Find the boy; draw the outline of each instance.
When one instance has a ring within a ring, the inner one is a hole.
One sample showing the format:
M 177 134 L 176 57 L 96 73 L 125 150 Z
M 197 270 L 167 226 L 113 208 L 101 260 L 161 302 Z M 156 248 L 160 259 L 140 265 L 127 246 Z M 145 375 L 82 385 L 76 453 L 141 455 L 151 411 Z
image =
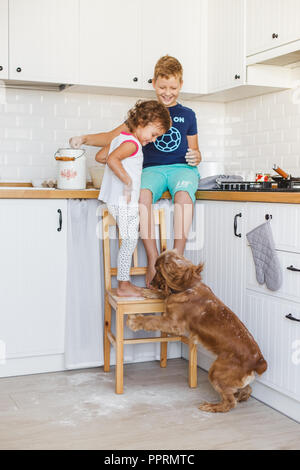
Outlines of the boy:
M 153 85 L 158 100 L 168 108 L 172 121 L 172 127 L 169 131 L 154 142 L 143 147 L 144 162 L 141 182 L 140 203 L 140 229 L 148 260 L 148 268 L 146 278 L 146 284 L 148 288 L 155 274 L 155 262 L 158 255 L 154 233 L 154 225 L 152 209 L 152 204 L 159 200 L 165 191 L 170 191 L 174 205 L 174 246 L 180 255 L 183 255 L 186 242 L 193 218 L 193 207 L 199 178 L 197 166 L 201 160 L 201 156 L 198 146 L 197 126 L 195 114 L 190 108 L 184 107 L 176 102 L 183 84 L 183 71 L 180 62 L 175 58 L 166 55 L 157 62 L 154 72 Z M 114 137 L 127 130 L 126 125 L 123 124 L 111 132 L 77 137 L 70 139 L 71 146 L 78 147 L 83 144 L 98 146 L 104 146 L 96 156 L 97 161 L 104 163 L 108 152 L 108 146 Z

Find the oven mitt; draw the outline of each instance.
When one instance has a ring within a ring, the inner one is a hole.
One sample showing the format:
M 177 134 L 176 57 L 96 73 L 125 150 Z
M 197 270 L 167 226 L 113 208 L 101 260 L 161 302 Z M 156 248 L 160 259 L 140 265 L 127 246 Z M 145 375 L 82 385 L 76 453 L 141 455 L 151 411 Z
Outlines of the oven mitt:
M 256 277 L 259 284 L 266 283 L 267 288 L 273 291 L 278 290 L 282 284 L 282 270 L 275 248 L 270 222 L 266 222 L 246 234 L 249 243 L 251 248 L 254 260 L 256 272 Z

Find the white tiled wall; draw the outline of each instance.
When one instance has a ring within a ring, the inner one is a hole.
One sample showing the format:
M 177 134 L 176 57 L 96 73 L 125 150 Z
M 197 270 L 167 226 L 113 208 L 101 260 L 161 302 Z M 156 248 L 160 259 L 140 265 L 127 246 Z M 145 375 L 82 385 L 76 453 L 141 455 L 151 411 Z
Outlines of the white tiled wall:
M 273 173 L 272 168 L 275 163 L 295 176 L 300 176 L 300 95 L 299 88 L 278 93 L 274 93 L 239 101 L 228 103 L 225 108 L 225 134 L 227 134 L 224 151 L 225 167 L 228 172 L 243 172 L 245 177 L 259 171 Z
M 118 125 L 125 119 L 127 111 L 139 97 L 127 97 L 100 95 L 92 95 L 68 92 L 52 92 L 16 90 L 8 90 L 5 96 L 0 95 L 0 180 L 5 181 L 29 181 L 33 178 L 56 178 L 56 163 L 53 156 L 57 149 L 68 145 L 69 138 L 74 135 L 107 131 Z M 181 100 L 181 103 L 192 108 L 196 112 L 199 132 L 199 144 L 204 160 L 224 160 L 226 173 L 242 173 L 246 178 L 253 177 L 256 171 L 272 172 L 272 168 L 275 163 L 296 176 L 300 176 L 300 97 L 299 91 L 291 90 L 238 101 L 226 104 L 188 101 Z M 94 158 L 97 148 L 87 148 L 88 166 L 96 164 Z
M 29 181 L 34 178 L 55 178 L 56 172 L 56 163 L 54 159 L 54 154 L 57 149 L 68 145 L 68 141 L 71 136 L 110 130 L 120 124 L 125 118 L 128 110 L 136 101 L 138 97 L 125 97 L 101 95 L 92 95 L 68 92 L 53 92 L 18 90 L 7 90 L 5 95 L 0 95 L 0 180 L 5 181 Z M 224 155 L 224 128 L 225 106 L 221 104 L 186 102 L 180 102 L 193 108 L 197 115 L 199 131 L 199 142 L 204 158 L 208 160 L 222 160 Z M 96 148 L 91 147 L 87 149 L 88 166 L 96 164 L 94 158 Z

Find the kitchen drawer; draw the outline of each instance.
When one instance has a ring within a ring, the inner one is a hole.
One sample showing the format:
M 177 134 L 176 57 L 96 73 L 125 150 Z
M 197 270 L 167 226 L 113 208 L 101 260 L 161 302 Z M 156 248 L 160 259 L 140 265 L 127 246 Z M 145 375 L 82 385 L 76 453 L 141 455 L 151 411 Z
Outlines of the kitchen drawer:
M 266 221 L 265 215 L 272 216 L 270 222 L 276 249 L 286 251 L 300 253 L 300 205 L 294 204 L 253 203 L 249 203 L 247 206 L 246 233 L 252 230 Z
M 267 288 L 265 284 L 261 285 L 257 282 L 254 260 L 250 246 L 247 246 L 246 255 L 246 287 L 252 290 L 266 294 L 270 294 L 274 296 L 298 302 L 300 302 L 300 254 L 280 251 L 276 251 L 283 271 L 283 282 L 281 288 L 276 291 L 272 291 Z M 286 269 L 291 266 L 299 270 L 299 272 Z
M 242 320 L 254 337 L 260 348 L 268 364 L 268 369 L 258 380 L 267 385 L 299 401 L 300 401 L 300 322 L 290 320 L 286 318 L 286 315 L 291 314 L 296 318 L 300 319 L 300 304 L 281 300 L 276 298 L 255 293 L 247 290 L 246 295 L 245 309 Z

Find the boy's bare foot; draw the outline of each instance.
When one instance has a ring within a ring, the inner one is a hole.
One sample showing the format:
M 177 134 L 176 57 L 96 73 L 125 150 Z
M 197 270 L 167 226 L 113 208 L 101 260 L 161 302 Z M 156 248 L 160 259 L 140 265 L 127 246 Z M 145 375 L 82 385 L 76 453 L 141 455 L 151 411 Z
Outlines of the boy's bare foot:
M 120 281 L 117 290 L 117 295 L 120 297 L 143 297 L 142 292 L 142 288 L 139 287 L 134 285 L 129 281 Z
M 150 285 L 156 273 L 155 264 L 148 264 L 147 272 L 145 278 L 146 286 L 147 288 L 151 288 L 151 285 Z

